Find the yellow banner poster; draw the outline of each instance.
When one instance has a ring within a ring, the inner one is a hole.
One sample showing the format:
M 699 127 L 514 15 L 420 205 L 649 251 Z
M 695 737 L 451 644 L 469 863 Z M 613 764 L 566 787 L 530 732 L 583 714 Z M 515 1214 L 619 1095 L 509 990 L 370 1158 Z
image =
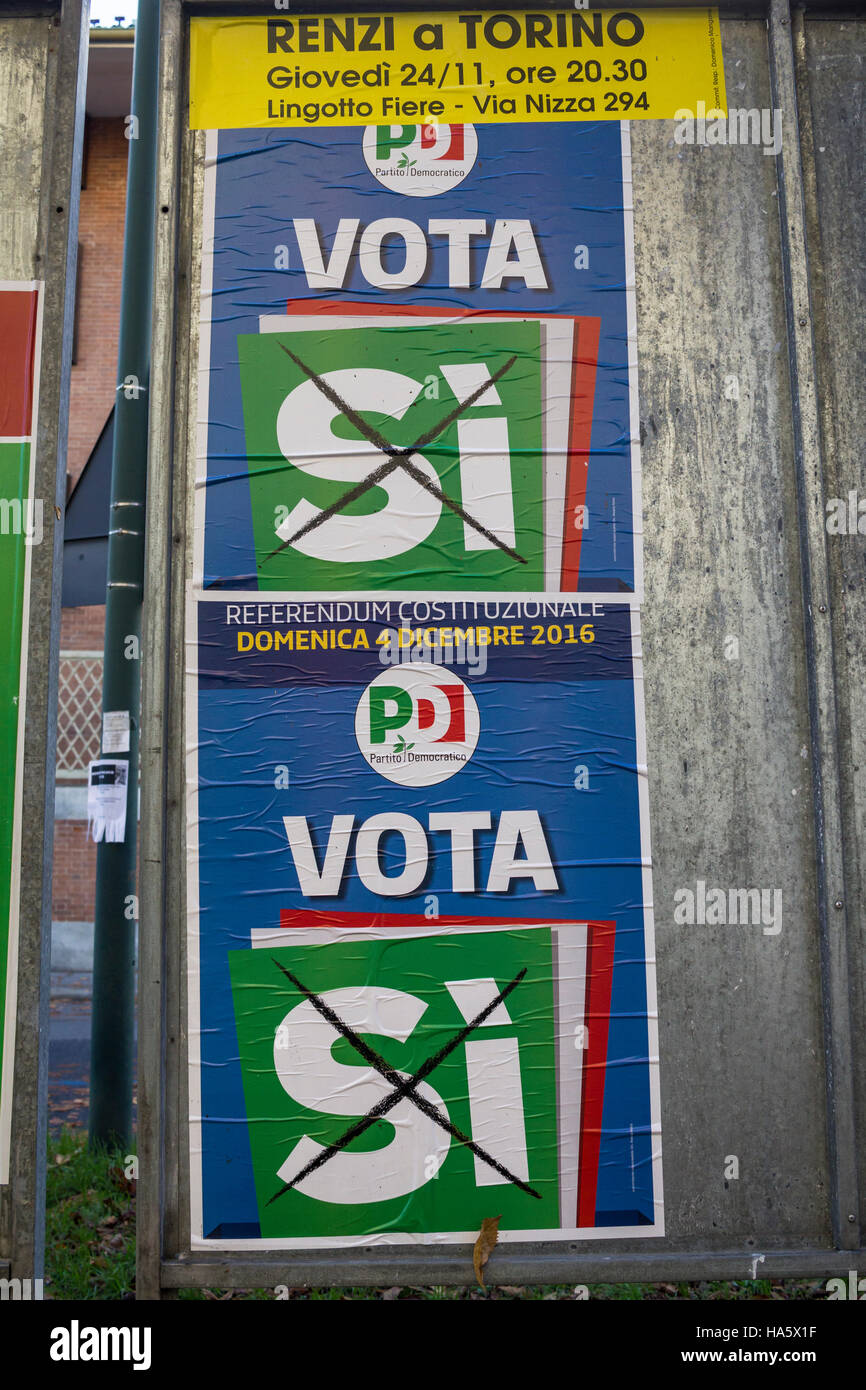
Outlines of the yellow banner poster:
M 361 124 L 442 123 L 500 123 L 673 118 L 682 107 L 727 113 L 718 14 L 716 9 L 631 11 L 565 10 L 532 11 L 256 17 L 191 18 L 190 124 L 192 129 L 310 127 L 349 127 Z

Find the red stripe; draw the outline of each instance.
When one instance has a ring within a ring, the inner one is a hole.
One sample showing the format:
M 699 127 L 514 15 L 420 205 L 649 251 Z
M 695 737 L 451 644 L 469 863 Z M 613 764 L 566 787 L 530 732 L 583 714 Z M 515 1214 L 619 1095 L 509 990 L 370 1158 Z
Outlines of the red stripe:
M 0 437 L 28 437 L 32 431 L 33 373 L 35 359 L 38 291 L 33 289 L 0 291 Z
M 280 914 L 280 928 L 345 928 L 368 929 L 406 926 L 431 927 L 438 925 L 465 925 L 469 926 L 502 925 L 544 926 L 549 925 L 580 925 L 580 918 L 565 922 L 540 919 L 536 924 L 525 917 L 490 917 L 440 916 L 432 920 L 420 914 L 349 912 L 303 909 L 281 909 Z
M 588 933 L 586 967 L 587 991 L 584 1018 L 589 1036 L 583 1066 L 577 1224 L 580 1229 L 594 1227 L 606 1070 L 616 922 L 601 922 L 591 924 L 592 930 Z
M 436 316 L 449 317 L 470 317 L 474 315 L 488 316 L 492 311 L 449 306 L 406 305 L 377 302 L 291 299 L 287 301 L 287 314 L 302 314 L 358 316 L 362 315 L 379 316 L 430 317 Z
M 577 342 L 574 357 L 571 421 L 563 535 L 561 585 L 563 592 L 578 591 L 582 530 L 574 527 L 575 507 L 585 505 L 588 476 L 600 330 L 600 318 L 582 318 L 575 321 Z

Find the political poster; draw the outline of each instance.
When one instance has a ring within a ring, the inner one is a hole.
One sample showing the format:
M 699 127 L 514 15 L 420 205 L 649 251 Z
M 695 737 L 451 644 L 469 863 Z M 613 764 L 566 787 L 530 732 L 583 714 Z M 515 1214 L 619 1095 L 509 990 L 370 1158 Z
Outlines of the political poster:
M 609 601 L 393 600 L 370 596 L 328 601 L 283 595 L 267 598 L 208 596 L 192 606 L 188 657 L 190 1076 L 193 1239 L 208 1246 L 289 1248 L 473 1240 L 484 1218 L 499 1214 L 503 1241 L 659 1234 L 663 1228 L 647 797 L 637 610 Z
M 193 566 L 187 611 L 189 1144 L 192 1247 L 281 1250 L 469 1242 L 496 1215 L 502 1242 L 660 1236 L 664 1230 L 649 826 L 639 627 L 642 592 L 640 466 L 628 114 L 656 119 L 695 97 L 725 107 L 716 11 L 689 12 L 193 18 L 189 114 L 203 160 Z
M 534 125 L 413 124 L 340 129 L 212 130 L 206 138 L 195 581 L 207 590 L 415 593 L 586 593 L 641 597 L 639 447 L 628 129 L 615 123 Z
M 8 1183 L 17 988 L 18 902 L 20 876 L 23 751 L 31 550 L 42 538 L 42 503 L 32 495 L 42 310 L 41 285 L 35 282 L 0 282 L 0 612 L 3 616 L 0 626 L 0 890 L 0 999 L 3 1005 L 3 1024 L 0 1030 L 0 1183 Z

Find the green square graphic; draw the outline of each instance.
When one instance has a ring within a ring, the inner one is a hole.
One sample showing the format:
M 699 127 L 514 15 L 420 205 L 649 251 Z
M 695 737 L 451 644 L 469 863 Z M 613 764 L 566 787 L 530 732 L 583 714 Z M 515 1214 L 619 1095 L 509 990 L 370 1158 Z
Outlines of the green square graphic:
M 472 1232 L 488 1216 L 501 1215 L 503 1230 L 556 1229 L 560 1226 L 555 1043 L 551 931 L 548 927 L 357 940 L 229 952 L 229 961 L 252 1161 L 262 1238 L 323 1238 L 393 1233 Z M 534 1195 L 493 1170 L 405 1099 L 318 1167 L 317 1174 L 286 1190 L 284 1164 L 295 1165 L 290 1178 L 302 1172 L 302 1154 L 320 1155 L 394 1089 L 300 990 L 312 992 L 350 1028 L 357 1009 L 368 1011 L 356 1035 L 402 1077 L 413 1076 L 478 1014 L 477 997 L 493 998 L 524 970 L 500 1011 L 475 1029 L 425 1076 L 424 1085 L 454 1126 L 488 1153 L 533 1190 Z M 487 1060 L 505 1049 L 518 1088 L 512 1104 L 502 1097 L 502 1072 Z M 357 1163 L 374 1175 L 374 1195 L 349 1181 Z M 484 1130 L 478 1107 L 486 1101 L 488 1117 L 506 1136 Z M 516 1129 L 522 1137 L 523 1169 L 509 1146 Z
M 466 590 L 537 591 L 543 588 L 543 505 L 544 485 L 541 329 L 538 321 L 444 323 L 419 327 L 339 328 L 238 336 L 257 583 L 260 590 Z M 400 467 L 298 538 L 300 528 L 334 506 L 389 460 L 380 446 L 365 437 L 308 373 L 327 385 L 392 447 L 407 449 L 434 434 L 411 458 L 412 465 L 484 528 L 485 536 Z M 441 423 L 462 405 L 461 414 L 440 430 Z M 469 403 L 486 381 L 488 390 Z

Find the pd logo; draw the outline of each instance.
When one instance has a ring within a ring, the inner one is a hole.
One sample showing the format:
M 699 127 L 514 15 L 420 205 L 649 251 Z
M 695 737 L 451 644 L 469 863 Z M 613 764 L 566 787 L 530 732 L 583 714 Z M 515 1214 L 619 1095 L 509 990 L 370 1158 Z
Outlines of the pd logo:
M 448 191 L 461 183 L 473 167 L 477 157 L 478 143 L 474 126 L 467 124 L 429 124 L 425 125 L 366 126 L 363 141 L 363 152 L 368 167 L 375 177 L 385 188 L 412 197 L 430 197 Z
M 456 674 L 430 664 L 414 663 L 408 666 L 392 669 L 375 678 L 365 690 L 356 709 L 355 732 L 360 751 L 372 768 L 385 778 L 402 786 L 426 787 L 448 779 L 463 768 L 475 752 L 480 730 L 479 710 L 471 691 Z

